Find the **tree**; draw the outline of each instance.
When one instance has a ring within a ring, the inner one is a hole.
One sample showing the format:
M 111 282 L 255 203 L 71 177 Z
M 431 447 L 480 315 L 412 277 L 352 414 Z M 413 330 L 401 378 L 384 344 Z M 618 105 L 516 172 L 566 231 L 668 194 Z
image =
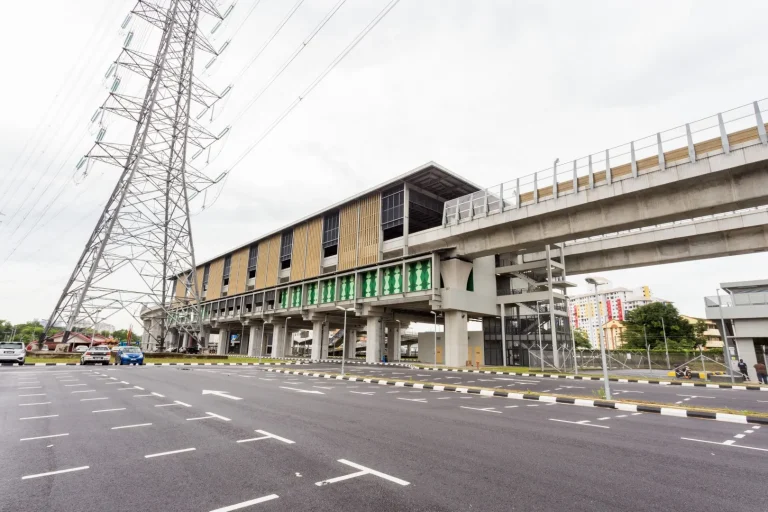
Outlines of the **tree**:
M 590 341 L 586 332 L 582 329 L 573 329 L 573 337 L 576 349 L 580 348 L 591 349 L 592 345 Z
M 664 331 L 666 331 L 667 344 L 670 350 L 690 350 L 696 346 L 697 340 L 694 325 L 682 318 L 674 305 L 668 303 L 654 302 L 628 312 L 623 323 L 626 329 L 622 336 L 625 343 L 623 347 L 646 349 L 646 340 L 651 349 L 664 349 Z
M 112 332 L 111 335 L 114 339 L 116 339 L 120 341 L 127 341 L 128 335 L 128 331 L 124 329 L 120 329 L 122 330 L 117 330 Z
M 708 328 L 705 321 L 699 320 L 693 325 L 695 344 L 695 348 L 706 348 L 707 337 L 703 334 Z

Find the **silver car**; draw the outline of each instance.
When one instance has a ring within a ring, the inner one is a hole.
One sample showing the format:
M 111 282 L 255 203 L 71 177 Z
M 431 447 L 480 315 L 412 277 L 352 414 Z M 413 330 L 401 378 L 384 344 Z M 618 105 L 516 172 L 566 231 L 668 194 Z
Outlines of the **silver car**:
M 17 363 L 24 366 L 27 353 L 24 344 L 21 342 L 0 342 L 0 363 Z
M 96 364 L 108 365 L 110 362 L 111 353 L 109 347 L 105 345 L 90 346 L 81 357 L 80 361 L 81 365 Z

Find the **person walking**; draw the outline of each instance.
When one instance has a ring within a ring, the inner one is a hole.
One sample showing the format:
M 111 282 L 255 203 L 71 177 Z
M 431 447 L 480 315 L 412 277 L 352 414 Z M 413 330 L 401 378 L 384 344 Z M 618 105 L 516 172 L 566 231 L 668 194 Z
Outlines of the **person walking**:
M 757 375 L 758 382 L 764 384 L 768 385 L 768 371 L 765 364 L 759 362 L 754 365 Z
M 740 359 L 738 363 L 738 368 L 741 374 L 743 375 L 744 381 L 748 381 L 750 380 L 748 374 L 747 364 L 742 360 L 744 359 Z

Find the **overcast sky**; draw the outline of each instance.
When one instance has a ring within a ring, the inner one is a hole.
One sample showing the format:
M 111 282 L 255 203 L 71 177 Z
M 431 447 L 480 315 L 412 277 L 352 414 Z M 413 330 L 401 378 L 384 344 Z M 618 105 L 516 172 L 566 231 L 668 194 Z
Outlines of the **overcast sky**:
M 765 97 L 768 69 L 763 63 L 767 2 L 665 1 L 622 1 L 404 0 L 247 158 L 233 168 L 223 188 L 210 190 L 203 213 L 201 200 L 194 205 L 193 229 L 198 259 L 218 254 L 392 177 L 433 160 L 476 183 L 489 186 L 549 167 L 555 158 L 567 161 Z M 0 95 L 5 99 L 0 134 L 0 190 L 15 190 L 0 205 L 0 317 L 17 322 L 49 315 L 118 176 L 114 167 L 98 167 L 78 186 L 72 179 L 75 164 L 93 142 L 90 117 L 106 96 L 103 75 L 123 44 L 119 26 L 134 2 L 122 0 L 35 1 L 4 4 L 0 25 L 0 47 L 4 48 Z M 214 177 L 228 168 L 389 0 L 350 0 L 258 102 L 245 111 L 252 97 L 338 0 L 306 0 L 282 31 L 236 83 L 224 108 L 218 110 L 210 128 L 215 134 L 237 118 L 231 134 L 204 171 Z M 703 316 L 703 295 L 711 295 L 720 282 L 765 277 L 766 255 L 761 254 L 604 273 L 616 286 L 649 286 L 657 296 L 673 301 L 686 314 Z M 294 0 L 263 0 L 242 24 L 254 0 L 241 0 L 215 43 L 220 46 L 242 23 L 229 48 L 202 78 L 216 90 L 223 90 L 244 67 L 291 7 Z M 148 32 L 145 51 L 153 52 L 154 37 Z M 105 139 L 125 142 L 117 129 Z

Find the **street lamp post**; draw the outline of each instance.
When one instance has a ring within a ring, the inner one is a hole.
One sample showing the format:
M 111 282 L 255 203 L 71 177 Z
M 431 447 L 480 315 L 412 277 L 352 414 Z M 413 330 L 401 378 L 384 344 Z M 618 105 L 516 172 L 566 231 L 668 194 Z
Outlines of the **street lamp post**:
M 288 333 L 287 329 L 288 321 L 292 318 L 289 316 L 285 318 L 284 328 L 283 345 L 283 357 L 285 357 L 285 349 L 287 346 L 287 337 Z
M 399 361 L 400 361 L 400 357 L 401 353 L 400 350 L 400 346 L 399 343 L 395 350 L 393 350 L 393 355 L 394 355 L 396 359 L 394 360 Z M 395 318 L 395 321 L 398 325 L 398 333 L 401 337 L 402 335 L 401 321 Z
M 343 377 L 345 373 L 346 346 L 347 344 L 347 312 L 356 310 L 353 308 L 348 309 L 340 306 L 336 306 L 337 309 L 344 311 L 343 333 L 342 354 L 342 360 L 341 373 Z
M 588 277 L 584 280 L 589 284 L 594 285 L 594 296 L 598 318 L 598 327 L 601 349 L 602 366 L 604 381 L 605 399 L 610 400 L 611 398 L 610 387 L 608 375 L 606 355 L 605 338 L 602 326 L 602 317 L 598 297 L 598 285 L 609 283 L 606 279 L 594 276 L 595 277 Z
M 540 353 L 540 361 L 541 371 L 544 372 L 544 365 L 543 344 L 541 334 L 540 310 L 540 303 L 544 301 L 536 301 L 537 318 L 538 338 L 539 349 Z
M 438 315 L 435 311 L 431 311 L 434 317 L 434 353 L 435 365 L 439 364 L 438 363 L 437 358 L 437 321 Z
M 652 366 L 650 352 L 650 347 L 647 340 L 646 327 L 647 326 L 643 325 L 644 340 L 646 345 L 647 354 L 649 367 L 649 371 L 650 371 L 652 375 Z

